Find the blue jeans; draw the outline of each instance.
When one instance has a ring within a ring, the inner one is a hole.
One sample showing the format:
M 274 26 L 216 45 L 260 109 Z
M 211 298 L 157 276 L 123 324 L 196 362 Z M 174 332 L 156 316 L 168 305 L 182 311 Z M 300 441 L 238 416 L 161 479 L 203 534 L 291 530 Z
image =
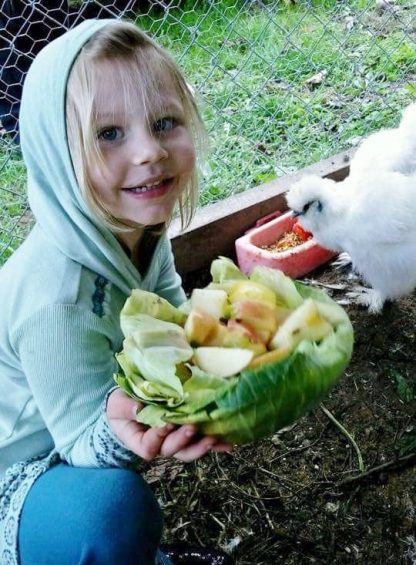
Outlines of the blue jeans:
M 72 467 L 61 463 L 50 469 L 36 481 L 28 494 L 23 507 L 19 530 L 19 549 L 21 565 L 137 565 L 172 564 L 158 549 L 162 531 L 162 517 L 160 508 L 151 490 L 142 478 L 133 471 L 112 468 L 102 469 Z

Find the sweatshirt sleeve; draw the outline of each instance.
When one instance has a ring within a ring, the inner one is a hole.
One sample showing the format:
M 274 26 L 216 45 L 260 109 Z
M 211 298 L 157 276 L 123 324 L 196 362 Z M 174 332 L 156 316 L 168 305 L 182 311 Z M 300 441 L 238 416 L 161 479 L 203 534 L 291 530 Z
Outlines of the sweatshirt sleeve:
M 14 339 L 22 367 L 38 408 L 55 444 L 55 449 L 63 460 L 75 466 L 119 466 L 137 460 L 136 456 L 126 449 L 114 435 L 108 425 L 105 410 L 106 394 L 115 386 L 112 377 L 117 367 L 112 344 L 112 330 L 110 322 L 74 305 L 48 305 L 31 316 L 19 330 Z
M 178 306 L 186 300 L 186 296 L 182 286 L 182 279 L 176 271 L 170 240 L 166 237 L 161 249 L 160 270 L 157 280 L 157 284 L 153 292 L 164 298 L 175 306 Z

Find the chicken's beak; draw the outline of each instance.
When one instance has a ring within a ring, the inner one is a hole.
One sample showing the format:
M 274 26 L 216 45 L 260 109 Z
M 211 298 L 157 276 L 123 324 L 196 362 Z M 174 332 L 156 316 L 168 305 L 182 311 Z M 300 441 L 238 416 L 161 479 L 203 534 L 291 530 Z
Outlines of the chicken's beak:
M 302 214 L 302 213 L 298 211 L 294 211 L 293 209 L 292 213 L 293 217 L 297 218 L 298 217 Z

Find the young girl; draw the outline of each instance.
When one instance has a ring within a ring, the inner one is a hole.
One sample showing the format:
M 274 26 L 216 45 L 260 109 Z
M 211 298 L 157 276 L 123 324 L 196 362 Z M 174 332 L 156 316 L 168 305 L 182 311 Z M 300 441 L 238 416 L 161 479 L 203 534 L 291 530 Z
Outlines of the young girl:
M 162 456 L 190 462 L 210 452 L 230 449 L 211 437 L 200 437 L 192 426 L 149 429 L 134 420 L 139 405 L 114 386 L 112 376 L 116 369 L 115 353 L 123 347 L 118 315 L 133 287 L 156 292 L 177 306 L 185 297 L 174 264 L 165 228 L 177 203 L 184 223 L 190 221 L 196 201 L 196 152 L 203 136 L 203 126 L 192 94 L 176 65 L 162 49 L 133 25 L 114 20 L 87 20 L 40 51 L 25 80 L 21 111 L 21 145 L 28 173 L 28 199 L 37 223 L 26 240 L 0 271 L 0 564 L 69 565 L 90 563 L 116 565 L 169 563 L 158 549 L 161 533 L 161 513 L 154 496 L 136 471 L 140 461 Z M 222 557 L 214 556 L 212 562 L 223 563 Z

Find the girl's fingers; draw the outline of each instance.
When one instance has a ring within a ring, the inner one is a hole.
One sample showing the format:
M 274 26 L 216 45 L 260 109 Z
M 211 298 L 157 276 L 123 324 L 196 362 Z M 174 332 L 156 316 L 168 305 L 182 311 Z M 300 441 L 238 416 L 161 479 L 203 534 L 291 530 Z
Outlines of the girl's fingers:
M 167 436 L 161 448 L 161 455 L 167 457 L 174 457 L 185 462 L 189 462 L 199 458 L 211 451 L 223 452 L 232 450 L 232 445 L 224 442 L 219 442 L 214 437 L 208 436 L 200 437 L 195 427 L 186 425 L 175 430 Z
M 175 457 L 185 462 L 192 461 L 201 457 L 211 450 L 218 451 L 228 451 L 232 448 L 229 444 L 219 443 L 215 438 L 209 437 L 198 438 L 197 430 L 194 426 L 186 425 L 178 427 L 170 424 L 157 428 L 148 428 L 137 422 L 136 417 L 137 411 L 142 408 L 142 404 L 129 397 L 120 389 L 116 389 L 108 398 L 107 407 L 107 414 L 110 427 L 126 447 L 145 460 L 150 461 L 160 455 L 164 457 Z
M 214 448 L 215 442 L 215 438 L 209 437 L 205 437 L 198 441 L 194 443 L 187 446 L 175 453 L 174 457 L 184 462 L 190 462 L 200 458 L 210 452 Z
M 162 447 L 167 438 L 172 434 L 175 427 L 171 423 L 158 428 L 150 428 L 143 432 L 140 439 L 140 444 L 136 450 L 134 450 L 139 456 L 148 461 L 152 460 L 157 456 L 163 454 Z
M 171 432 L 166 438 L 163 444 L 161 451 L 161 455 L 165 457 L 170 457 L 175 455 L 179 451 L 180 451 L 188 445 L 195 442 L 195 440 L 197 433 L 195 426 L 184 425 Z
M 205 455 L 209 452 L 230 452 L 233 446 L 231 444 L 223 443 L 217 443 L 215 438 L 207 436 L 201 439 L 200 441 L 190 445 L 180 451 L 176 453 L 174 457 L 181 460 L 181 461 L 188 462 L 195 460 Z
M 217 443 L 212 447 L 212 451 L 219 452 L 229 452 L 233 449 L 233 445 L 232 444 L 224 443 Z

